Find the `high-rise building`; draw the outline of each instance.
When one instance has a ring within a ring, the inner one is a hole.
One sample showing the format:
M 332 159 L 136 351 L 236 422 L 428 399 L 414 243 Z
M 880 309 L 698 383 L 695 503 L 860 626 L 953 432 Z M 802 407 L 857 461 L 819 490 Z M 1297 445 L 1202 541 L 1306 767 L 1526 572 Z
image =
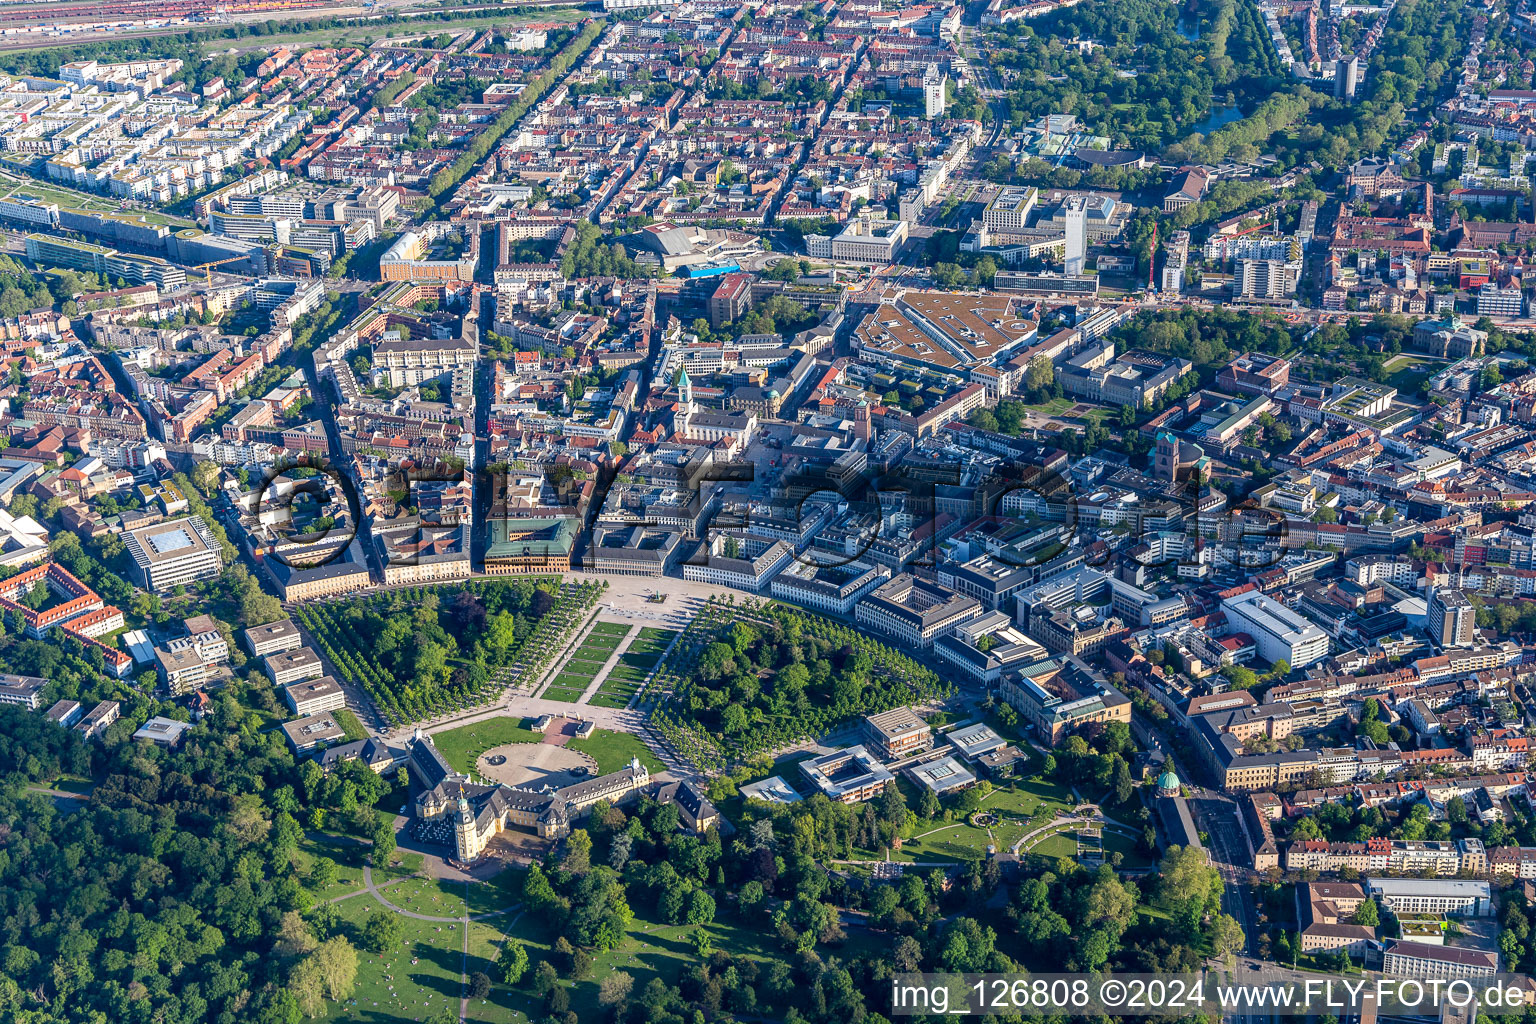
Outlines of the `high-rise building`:
M 1335 97 L 1339 99 L 1350 100 L 1355 97 L 1359 82 L 1360 66 L 1358 58 L 1352 56 L 1346 60 L 1342 59 L 1335 61 L 1335 74 L 1334 85 Z
M 1085 196 L 1070 196 L 1065 207 L 1065 234 L 1066 238 L 1064 274 L 1072 278 L 1083 274 L 1086 251 L 1086 219 L 1087 213 Z
M 947 102 L 947 75 L 941 73 L 936 64 L 930 62 L 923 78 L 923 90 L 925 105 L 925 116 L 929 119 L 940 117 L 944 114 Z
M 1427 622 L 1430 634 L 1441 648 L 1469 647 L 1474 643 L 1475 610 L 1468 598 L 1459 590 L 1444 588 L 1437 588 L 1432 591 L 1427 610 Z
M 1189 232 L 1181 230 L 1173 233 L 1165 248 L 1165 261 L 1163 269 L 1161 290 L 1166 295 L 1177 295 L 1181 293 L 1185 271 L 1188 263 L 1188 254 L 1190 242 Z

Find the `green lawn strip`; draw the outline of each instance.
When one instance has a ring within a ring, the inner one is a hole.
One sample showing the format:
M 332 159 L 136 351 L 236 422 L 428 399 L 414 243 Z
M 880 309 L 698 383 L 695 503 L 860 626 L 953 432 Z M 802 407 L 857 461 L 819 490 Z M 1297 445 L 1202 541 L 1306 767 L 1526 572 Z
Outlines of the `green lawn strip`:
M 589 675 L 585 676 L 574 673 L 562 673 L 551 683 L 551 688 L 572 689 L 584 690 L 592 681 L 594 677 Z
M 342 708 L 334 710 L 334 718 L 336 722 L 343 730 L 345 738 L 348 742 L 367 739 L 368 734 L 354 712 L 346 708 Z
M 610 708 L 621 709 L 628 706 L 629 700 L 628 696 L 619 696 L 600 692 L 589 699 L 588 705 Z
M 552 688 L 542 693 L 542 699 L 558 702 L 575 704 L 585 691 L 579 690 L 556 689 Z
M 543 735 L 524 726 L 524 720 L 519 717 L 499 717 L 434 734 L 431 738 L 435 746 L 453 768 L 464 773 L 474 772 L 479 755 L 493 747 L 511 743 L 542 741 Z
M 644 640 L 663 640 L 669 643 L 673 638 L 677 635 L 678 631 L 654 627 L 642 627 L 639 635 L 639 639 Z
M 590 738 L 569 740 L 567 747 L 588 754 L 596 761 L 599 774 L 606 774 L 622 770 L 636 755 L 651 772 L 663 771 L 663 766 L 639 738 L 631 734 L 598 729 Z

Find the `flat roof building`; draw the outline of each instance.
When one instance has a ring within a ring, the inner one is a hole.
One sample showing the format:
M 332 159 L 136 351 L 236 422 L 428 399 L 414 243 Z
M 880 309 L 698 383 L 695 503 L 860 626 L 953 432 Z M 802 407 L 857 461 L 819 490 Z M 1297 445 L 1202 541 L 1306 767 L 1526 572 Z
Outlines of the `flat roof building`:
M 1294 669 L 1305 667 L 1321 660 L 1328 655 L 1329 636 L 1321 627 L 1255 589 L 1222 600 L 1221 607 L 1232 627 L 1254 638 L 1260 657 L 1272 664 L 1283 659 Z
M 894 777 L 862 744 L 800 762 L 800 768 L 807 780 L 831 800 L 850 804 L 867 801 L 875 797 L 894 781 Z
M 281 619 L 264 625 L 249 627 L 243 631 L 246 645 L 254 657 L 263 657 L 272 654 L 295 649 L 303 645 L 302 637 L 298 628 L 290 619 Z
M 771 803 L 787 804 L 800 802 L 803 797 L 782 777 L 776 775 L 739 787 L 739 793 L 743 798 L 760 800 Z
M 974 760 L 1007 745 L 1004 739 L 985 723 L 977 723 L 946 733 L 942 738 L 961 755 L 969 759 Z
M 162 716 L 154 716 L 133 734 L 133 739 L 147 741 L 166 748 L 173 748 L 181 742 L 182 734 L 193 727 L 190 723 L 179 721 Z
M 954 757 L 947 756 L 934 761 L 929 761 L 907 769 L 907 774 L 912 781 L 930 790 L 939 796 L 944 796 L 967 788 L 975 783 L 976 777 Z
M 0 703 L 18 705 L 34 711 L 40 706 L 41 692 L 47 682 L 46 678 L 0 673 Z
M 864 727 L 866 737 L 870 744 L 887 759 L 893 760 L 905 757 L 930 745 L 932 740 L 932 728 L 910 708 L 903 706 L 866 717 Z
M 960 624 L 981 615 L 982 607 L 979 601 L 907 574 L 901 574 L 875 589 L 855 606 L 855 617 L 857 622 L 920 650 L 931 649 L 935 640 L 947 634 Z
M 302 647 L 295 650 L 281 652 L 268 656 L 265 660 L 265 671 L 275 685 L 281 686 L 324 675 L 323 664 L 317 654 L 310 648 Z
M 347 703 L 343 687 L 332 676 L 322 676 L 293 683 L 283 687 L 283 696 L 295 714 L 305 716 L 341 708 Z
M 218 575 L 223 564 L 218 544 L 201 516 L 194 515 L 124 531 L 124 543 L 133 561 L 133 574 L 137 582 L 146 589 L 158 592 Z
M 288 742 L 296 753 L 302 753 L 337 741 L 345 737 L 345 731 L 330 712 L 326 712 L 300 718 L 284 723 L 281 727 Z
M 83 715 L 82 705 L 77 701 L 64 699 L 57 702 L 44 714 L 47 720 L 63 728 L 69 728 L 75 725 Z
M 1366 879 L 1366 891 L 1396 914 L 1411 914 L 1487 916 L 1494 912 L 1490 886 L 1487 881 L 1459 879 L 1432 879 L 1371 877 Z
M 1383 973 L 1389 976 L 1446 979 L 1481 977 L 1491 977 L 1498 972 L 1499 962 L 1498 953 L 1462 947 L 1451 947 L 1399 940 L 1386 947 L 1383 958 Z

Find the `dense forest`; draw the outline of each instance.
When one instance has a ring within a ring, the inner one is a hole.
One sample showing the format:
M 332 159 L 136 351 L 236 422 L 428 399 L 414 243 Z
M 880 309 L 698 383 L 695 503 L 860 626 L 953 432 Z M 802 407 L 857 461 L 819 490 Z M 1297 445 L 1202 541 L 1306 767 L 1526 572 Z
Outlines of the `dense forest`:
M 315 910 L 295 867 L 304 818 L 335 810 L 337 823 L 376 836 L 379 815 L 358 798 L 378 798 L 380 781 L 360 764 L 329 779 L 304 781 L 279 732 L 261 731 L 259 713 L 243 708 L 232 688 L 216 698 L 214 709 L 175 752 L 133 743 L 128 720 L 110 729 L 103 747 L 17 707 L 0 706 L 0 1004 L 7 1020 L 30 1022 L 123 1022 L 296 1024 L 350 991 L 358 960 L 347 928 Z M 100 781 L 87 800 L 55 800 L 24 787 L 60 774 L 87 775 L 93 766 Z

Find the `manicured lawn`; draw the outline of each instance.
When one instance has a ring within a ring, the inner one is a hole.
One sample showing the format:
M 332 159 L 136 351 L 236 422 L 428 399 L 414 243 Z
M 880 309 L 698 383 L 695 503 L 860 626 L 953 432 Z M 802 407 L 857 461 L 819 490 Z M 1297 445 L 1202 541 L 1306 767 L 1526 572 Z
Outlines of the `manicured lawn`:
M 643 764 L 652 772 L 662 771 L 664 767 L 639 738 L 631 734 L 597 729 L 589 739 L 572 739 L 566 744 L 569 748 L 588 754 L 596 761 L 599 774 L 606 774 L 621 770 L 638 756 Z
M 1014 792 L 1005 787 L 992 790 L 981 807 L 997 815 L 999 820 L 989 831 L 960 820 L 947 827 L 937 821 L 918 824 L 919 837 L 906 841 L 901 850 L 891 852 L 892 859 L 906 861 L 946 860 L 967 861 L 985 856 L 988 844 L 994 844 L 999 852 L 1007 852 L 1019 838 L 1037 826 L 1032 820 L 1036 815 L 1070 807 L 1066 789 L 1044 780 L 1030 779 L 1018 781 Z M 883 855 L 867 851 L 863 856 L 879 859 Z M 940 829 L 928 835 L 920 835 L 934 829 Z
M 625 707 L 660 660 L 667 646 L 676 635 L 675 631 L 645 627 L 631 643 L 606 676 L 589 703 L 607 707 Z
M 1400 354 L 1388 360 L 1384 367 L 1389 373 L 1388 383 L 1406 396 L 1417 392 L 1425 380 L 1447 363 L 1406 354 Z
M 1048 416 L 1060 416 L 1069 410 L 1076 404 L 1074 400 L 1068 399 L 1064 398 L 1053 398 L 1044 403 L 1034 404 L 1025 404 L 1027 408 Z
M 584 688 L 568 688 L 551 686 L 540 695 L 544 699 L 560 702 L 575 703 L 579 700 L 584 692 Z
M 525 727 L 523 719 L 516 717 L 499 717 L 431 735 L 432 742 L 455 770 L 467 773 L 474 771 L 479 755 L 490 748 L 510 743 L 542 741 L 542 735 Z

